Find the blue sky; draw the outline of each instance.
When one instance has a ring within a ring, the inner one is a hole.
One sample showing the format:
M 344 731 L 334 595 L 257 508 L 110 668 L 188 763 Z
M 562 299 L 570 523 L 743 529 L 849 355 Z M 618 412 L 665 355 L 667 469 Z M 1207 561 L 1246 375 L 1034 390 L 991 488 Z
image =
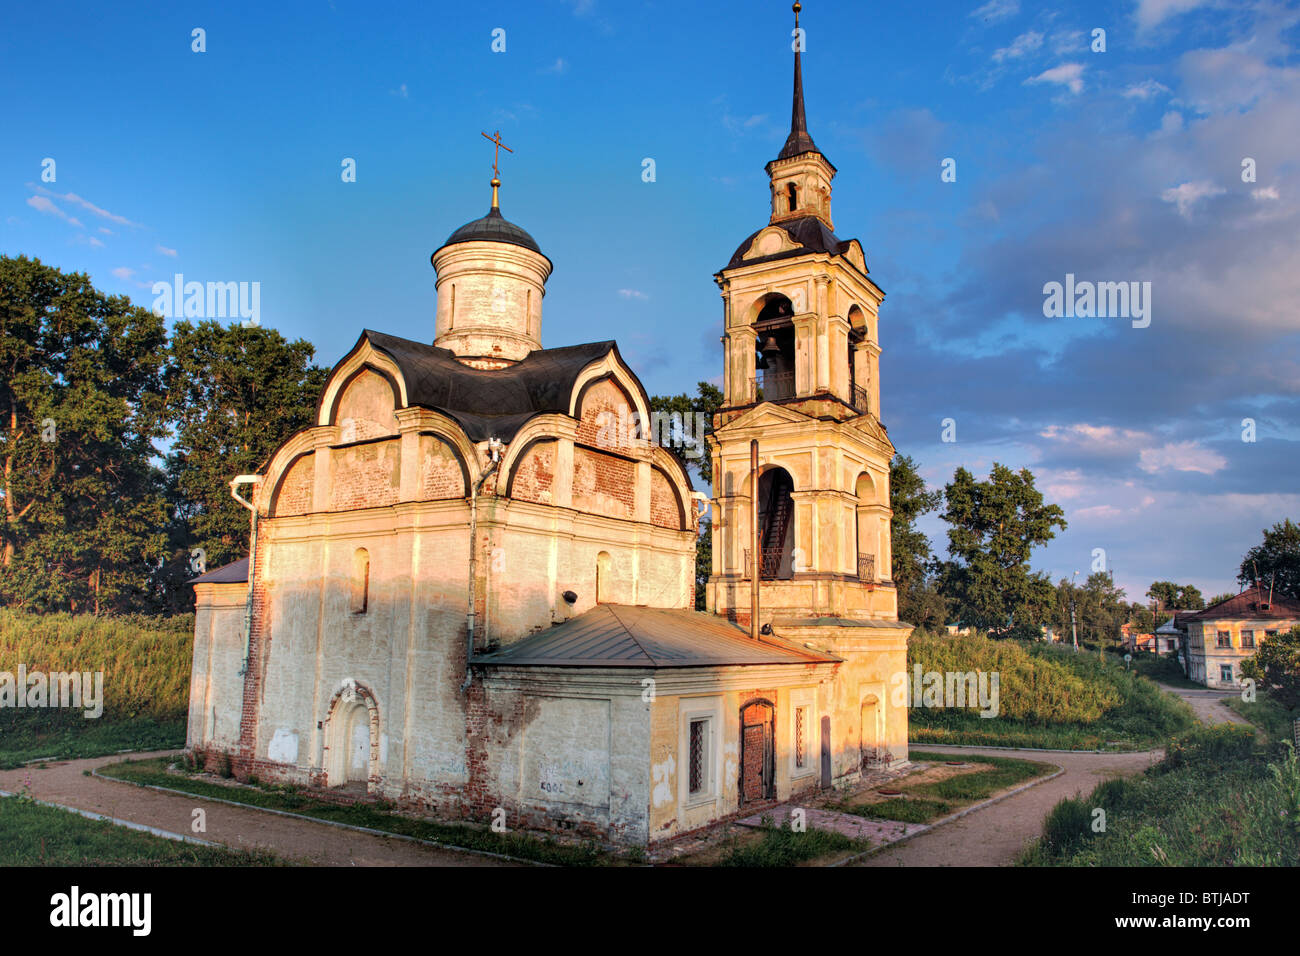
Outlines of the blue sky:
M 1237 563 L 1265 526 L 1300 514 L 1300 61 L 1296 3 L 1135 0 L 1068 5 L 1019 2 L 896 4 L 808 0 L 804 70 L 810 133 L 838 169 L 833 203 L 837 234 L 862 240 L 872 275 L 887 293 L 881 317 L 883 417 L 899 450 L 918 459 L 929 482 L 941 485 L 960 464 L 984 475 L 994 461 L 1029 466 L 1071 523 L 1034 561 L 1055 578 L 1087 572 L 1099 547 L 1132 599 L 1157 578 L 1195 584 L 1208 594 L 1231 589 Z M 262 324 L 315 343 L 319 363 L 334 364 L 366 327 L 431 341 L 435 295 L 429 256 L 457 226 L 487 211 L 492 150 L 479 132 L 498 130 L 515 152 L 502 158 L 502 211 L 533 234 L 556 266 L 545 302 L 543 337 L 547 347 L 615 337 L 651 393 L 691 391 L 699 379 L 720 380 L 721 305 L 711 276 L 768 216 L 764 164 L 779 151 L 789 127 L 791 13 L 787 2 L 683 3 L 539 0 L 481 5 L 332 3 L 289 4 L 46 4 L 8 9 L 0 56 L 6 111 L 0 160 L 0 253 L 34 256 L 150 306 L 155 280 L 259 281 Z M 1042 286 L 1073 272 L 1080 280 L 1151 282 L 1151 326 L 1110 318 L 1044 318 Z M 342 158 L 357 160 L 357 182 L 341 182 Z M 957 182 L 941 182 L 940 162 L 956 159 Z M 957 442 L 941 442 L 942 419 L 955 419 Z M 1242 418 L 1256 420 L 1257 441 L 1242 442 Z M 206 31 L 206 53 L 191 51 L 193 28 Z M 506 52 L 491 52 L 493 29 L 505 29 Z M 644 158 L 655 159 L 656 182 L 641 181 Z M 44 158 L 55 159 L 55 182 L 41 181 Z M 1091 50 L 1096 28 L 1105 29 L 1106 52 Z M 1242 182 L 1243 159 L 1254 159 L 1255 181 Z

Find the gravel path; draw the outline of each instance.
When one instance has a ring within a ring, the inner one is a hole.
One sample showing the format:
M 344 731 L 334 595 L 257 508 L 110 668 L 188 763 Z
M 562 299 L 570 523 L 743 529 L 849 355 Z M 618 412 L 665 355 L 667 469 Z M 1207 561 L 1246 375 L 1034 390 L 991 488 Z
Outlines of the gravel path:
M 858 866 L 1011 866 L 1023 847 L 1041 835 L 1042 821 L 1059 800 L 1088 793 L 1105 778 L 1134 775 L 1163 757 L 1163 750 L 1109 754 L 1047 752 L 1028 750 L 988 750 L 976 748 L 956 748 L 925 744 L 915 748 L 932 751 L 1021 757 L 1060 766 L 1065 772 L 1059 776 L 1016 795 L 857 862 Z M 1185 699 L 1200 719 L 1206 723 L 1247 722 L 1218 702 L 1232 693 L 1199 689 L 1193 690 L 1161 685 L 1163 689 Z
M 116 756 L 51 763 L 48 767 L 0 771 L 0 790 L 16 792 L 22 788 L 24 777 L 30 773 L 32 797 L 241 849 L 262 848 L 302 863 L 331 866 L 368 865 L 405 866 L 511 866 L 507 861 L 344 829 L 340 827 L 207 801 L 200 797 L 165 793 L 84 775 L 82 770 L 98 768 L 123 758 Z M 192 810 L 202 807 L 206 813 L 206 833 L 191 833 Z M 132 758 L 166 755 L 167 751 L 150 754 L 132 754 Z

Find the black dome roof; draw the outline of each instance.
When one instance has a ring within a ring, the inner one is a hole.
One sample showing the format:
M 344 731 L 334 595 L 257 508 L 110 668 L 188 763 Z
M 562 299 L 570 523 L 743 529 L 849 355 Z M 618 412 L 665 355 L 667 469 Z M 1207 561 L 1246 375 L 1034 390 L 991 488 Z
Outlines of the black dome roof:
M 490 241 L 507 243 L 521 246 L 542 255 L 538 245 L 531 235 L 522 228 L 510 222 L 503 217 L 498 207 L 493 206 L 486 216 L 465 224 L 452 233 L 443 246 L 470 241 Z

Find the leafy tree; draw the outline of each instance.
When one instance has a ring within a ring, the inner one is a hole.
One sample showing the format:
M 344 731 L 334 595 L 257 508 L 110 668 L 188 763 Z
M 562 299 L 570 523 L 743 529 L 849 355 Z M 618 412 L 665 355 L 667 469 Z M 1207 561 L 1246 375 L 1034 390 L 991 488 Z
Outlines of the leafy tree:
M 919 517 L 936 509 L 943 503 L 942 491 L 928 489 L 913 460 L 910 456 L 896 455 L 890 464 L 890 504 L 893 514 L 891 523 L 892 578 L 897 589 L 899 618 L 922 627 L 938 627 L 946 623 L 947 610 L 946 603 L 929 571 L 935 560 L 929 538 L 914 525 Z
M 164 543 L 167 515 L 161 474 L 152 461 L 157 453 L 153 443 L 165 435 L 161 375 L 167 339 L 163 319 L 119 296 L 105 296 L 84 273 L 65 273 L 37 259 L 0 257 L 0 449 L 3 519 L 0 523 L 0 602 L 41 609 L 79 611 L 129 610 L 144 606 Z
M 713 431 L 713 417 L 723 402 L 723 394 L 720 389 L 707 382 L 702 381 L 697 384 L 697 394 L 693 397 L 684 393 L 674 396 L 651 396 L 649 405 L 652 413 L 678 414 L 682 416 L 684 432 L 690 435 L 691 442 L 678 441 L 677 436 L 665 447 L 679 458 L 688 472 L 693 468 L 706 485 L 712 485 L 711 459 L 709 455 L 710 442 Z M 704 435 L 695 434 L 697 420 L 695 414 L 703 415 Z M 660 436 L 649 436 L 650 428 L 648 423 L 643 429 L 649 438 Z M 696 451 L 700 457 L 691 457 Z
M 1236 596 L 1236 592 L 1226 592 L 1214 596 L 1206 602 L 1206 606 L 1209 607 Z
M 1204 608 L 1205 604 L 1202 594 L 1194 585 L 1181 585 L 1167 581 L 1157 581 L 1152 583 L 1146 595 L 1150 599 L 1156 602 L 1158 610 L 1199 610 Z
M 1264 538 L 1262 543 L 1250 549 L 1241 562 L 1237 581 L 1244 586 L 1252 584 L 1257 580 L 1264 587 L 1272 586 L 1275 592 L 1300 600 L 1300 526 L 1288 519 L 1263 532 Z
M 1242 674 L 1258 682 L 1271 698 L 1293 713 L 1293 736 L 1300 742 L 1300 714 L 1295 713 L 1300 704 L 1300 625 L 1285 633 L 1265 639 L 1254 656 L 1242 662 Z
M 187 574 L 191 548 L 202 548 L 210 568 L 238 559 L 248 552 L 249 513 L 230 496 L 229 481 L 238 474 L 258 472 L 281 443 L 298 431 L 314 424 L 317 401 L 329 371 L 313 364 L 314 346 L 303 340 L 287 341 L 279 332 L 266 328 L 225 325 L 209 320 L 194 325 L 184 320 L 174 327 L 166 374 L 168 412 L 175 425 L 175 440 L 167 460 L 171 498 L 175 507 L 173 570 L 180 578 Z M 178 600 L 189 598 L 189 588 L 180 588 Z
M 695 609 L 699 611 L 707 610 L 707 583 L 712 571 L 712 536 L 711 521 L 704 519 L 700 523 L 699 533 L 697 537 L 695 565 Z
M 1137 633 L 1151 633 L 1164 622 L 1157 622 L 1154 614 L 1151 608 L 1138 602 L 1134 602 L 1128 605 L 1127 621 Z
M 1049 620 L 1053 603 L 1052 586 L 1044 575 L 1030 572 L 1029 558 L 1033 548 L 1055 538 L 1055 529 L 1067 527 L 1061 507 L 1045 503 L 1028 468 L 1016 472 L 996 462 L 987 481 L 977 481 L 966 468 L 959 468 L 943 491 L 946 507 L 941 517 L 949 524 L 949 560 L 942 565 L 941 586 L 962 623 L 1004 634 L 1038 636 L 1041 624 Z

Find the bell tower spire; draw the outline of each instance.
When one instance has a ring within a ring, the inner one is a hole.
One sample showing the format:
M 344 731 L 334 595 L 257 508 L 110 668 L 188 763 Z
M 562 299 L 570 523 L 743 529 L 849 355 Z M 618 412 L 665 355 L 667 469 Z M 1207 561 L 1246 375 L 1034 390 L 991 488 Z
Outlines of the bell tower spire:
M 808 131 L 803 87 L 801 55 L 806 46 L 806 34 L 798 23 L 803 4 L 796 2 L 793 6 L 795 25 L 793 33 L 794 70 L 791 127 L 789 135 L 780 153 L 765 167 L 771 182 L 771 223 L 809 217 L 820 219 L 829 229 L 833 229 L 830 206 L 831 182 L 836 172 L 835 168 L 818 149 Z

